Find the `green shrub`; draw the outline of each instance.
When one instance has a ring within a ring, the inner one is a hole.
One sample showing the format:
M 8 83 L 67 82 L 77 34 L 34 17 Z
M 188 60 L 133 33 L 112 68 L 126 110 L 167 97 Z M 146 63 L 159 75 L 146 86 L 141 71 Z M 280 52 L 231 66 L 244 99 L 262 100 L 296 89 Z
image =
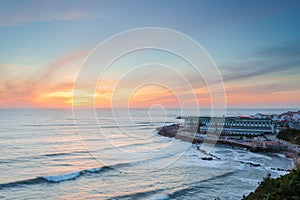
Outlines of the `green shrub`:
M 288 130 L 283 130 L 278 133 L 277 138 L 290 142 L 296 144 L 300 145 L 300 130 L 292 129 L 286 129 Z
M 272 179 L 270 174 L 265 178 L 263 180 L 255 191 L 250 193 L 248 196 L 244 196 L 243 199 L 246 200 L 255 200 L 260 199 L 267 200 L 278 199 L 287 200 L 291 199 L 296 200 L 300 200 L 300 170 L 293 170 L 291 173 L 287 174 L 276 179 Z

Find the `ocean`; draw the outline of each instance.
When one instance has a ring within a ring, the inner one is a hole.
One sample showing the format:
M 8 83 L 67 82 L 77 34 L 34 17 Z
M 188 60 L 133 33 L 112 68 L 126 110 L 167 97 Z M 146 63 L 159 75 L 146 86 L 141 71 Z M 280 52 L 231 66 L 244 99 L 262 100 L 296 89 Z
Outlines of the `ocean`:
M 254 153 L 242 149 L 225 146 L 215 146 L 211 153 L 220 158 L 212 160 L 202 160 L 196 145 L 165 137 L 156 134 L 156 127 L 180 122 L 175 118 L 181 114 L 180 109 L 133 109 L 129 110 L 121 109 L 113 109 L 81 110 L 72 111 L 67 109 L 1 109 L 0 114 L 0 199 L 214 199 L 218 197 L 222 199 L 240 199 L 255 189 L 260 181 L 269 173 L 275 178 L 287 172 L 271 170 L 272 167 L 288 169 L 293 168 L 293 161 L 280 154 Z M 290 109 L 227 109 L 227 115 L 246 115 L 260 113 L 280 113 Z M 261 167 L 253 167 L 245 162 L 260 163 Z M 209 115 L 209 110 L 202 109 L 200 114 Z M 191 116 L 195 110 L 191 109 Z

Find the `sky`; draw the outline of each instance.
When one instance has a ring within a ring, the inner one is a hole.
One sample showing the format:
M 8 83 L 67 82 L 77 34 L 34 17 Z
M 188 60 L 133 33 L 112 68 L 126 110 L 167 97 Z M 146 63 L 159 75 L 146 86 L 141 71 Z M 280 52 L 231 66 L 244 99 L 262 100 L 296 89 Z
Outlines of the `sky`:
M 202 46 L 218 68 L 223 81 L 226 94 L 226 103 L 228 107 L 251 107 L 300 108 L 300 1 L 279 1 L 213 0 L 209 1 L 183 0 L 148 1 L 144 0 L 70 1 L 31 0 L 23 1 L 0 0 L 0 108 L 69 108 L 73 106 L 84 106 L 92 104 L 98 107 L 148 107 L 159 105 L 167 107 L 194 106 L 196 101 L 200 106 L 207 107 L 211 105 L 211 96 L 203 78 L 196 76 L 191 66 L 178 58 L 165 52 L 150 50 L 134 52 L 112 64 L 103 76 L 96 74 L 99 78 L 93 94 L 83 87 L 78 90 L 80 97 L 74 101 L 73 92 L 84 62 L 93 49 L 101 42 L 123 31 L 146 27 L 158 27 L 175 30 L 190 37 Z M 107 52 L 113 52 L 122 45 L 117 45 L 112 49 L 107 49 Z M 83 76 L 88 80 L 93 71 Z M 183 85 L 187 79 L 189 84 Z M 176 76 L 185 77 L 182 80 Z M 172 66 L 173 70 L 165 66 Z M 136 66 L 140 67 L 133 71 Z

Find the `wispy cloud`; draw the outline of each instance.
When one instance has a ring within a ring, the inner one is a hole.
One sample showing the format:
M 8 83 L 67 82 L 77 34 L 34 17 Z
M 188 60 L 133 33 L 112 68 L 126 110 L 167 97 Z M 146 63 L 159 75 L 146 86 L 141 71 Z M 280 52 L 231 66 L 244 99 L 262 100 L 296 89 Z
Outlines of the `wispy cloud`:
M 7 65 L 1 64 L 2 72 L 6 75 L 5 79 L 0 80 L 0 92 L 1 96 L 0 105 L 2 107 L 25 107 L 48 106 L 53 107 L 58 106 L 66 106 L 66 101 L 70 99 L 71 96 L 67 97 L 63 94 L 67 92 L 72 92 L 75 77 L 78 72 L 79 68 L 78 60 L 82 59 L 88 52 L 84 50 L 82 51 L 77 51 L 62 57 L 47 66 L 41 68 L 41 70 L 33 71 L 29 74 L 25 76 L 22 76 L 22 71 L 13 70 L 12 74 L 7 72 L 13 67 L 16 69 L 24 68 L 24 66 Z M 48 95 L 59 92 L 63 92 L 61 98 L 56 95 Z
M 292 106 L 297 106 L 297 102 L 300 98 L 299 92 L 300 79 L 298 75 L 300 72 L 300 41 L 290 41 L 271 46 L 258 49 L 248 54 L 248 56 L 243 57 L 239 57 L 235 63 L 222 65 L 221 68 L 226 89 L 228 104 L 231 105 L 270 105 L 268 106 L 277 105 L 286 105 L 290 102 Z
M 266 47 L 257 50 L 249 55 L 248 58 L 239 58 L 238 62 L 221 66 L 223 71 L 223 78 L 225 82 L 233 81 L 237 81 L 245 79 L 252 78 L 258 76 L 263 76 L 267 74 L 275 74 L 280 72 L 299 69 L 300 65 L 300 41 L 291 41 L 276 46 Z
M 266 57 L 278 58 L 279 57 L 280 59 L 285 58 L 287 59 L 290 58 L 294 59 L 297 58 L 299 59 L 300 55 L 300 41 L 296 40 L 297 41 L 290 41 L 282 42 L 281 44 L 274 46 L 267 47 L 259 49 L 253 53 L 256 56 L 265 58 Z
M 300 79 L 295 72 L 299 69 L 299 60 L 298 56 L 299 48 L 293 44 L 285 44 L 287 45 L 264 48 L 258 50 L 252 53 L 251 59 L 244 59 L 233 65 L 223 67 L 223 76 L 227 93 L 229 104 L 239 105 L 246 104 L 257 104 L 268 101 L 276 103 L 275 99 L 281 102 L 287 102 L 289 98 L 296 99 L 300 99 L 299 92 Z M 105 77 L 101 81 L 95 95 L 96 104 L 102 107 L 109 107 L 112 100 L 117 102 L 118 105 L 126 106 L 129 100 L 132 106 L 142 107 L 158 103 L 170 106 L 178 106 L 177 98 L 184 99 L 186 104 L 192 105 L 195 98 L 192 94 L 196 95 L 196 101 L 203 105 L 208 105 L 211 97 L 203 79 L 196 74 L 184 73 L 179 76 L 176 72 L 171 73 L 166 69 L 160 69 L 160 73 L 152 73 L 151 68 L 147 67 L 136 71 L 136 73 L 129 74 L 122 79 L 118 80 L 110 76 Z M 5 74 L 5 78 L 0 80 L 0 106 L 5 107 L 9 106 L 14 107 L 63 107 L 70 106 L 72 97 L 72 91 L 77 73 L 78 73 L 80 60 L 86 56 L 89 50 L 79 50 L 61 57 L 38 70 L 30 72 L 24 71 L 24 66 L 0 64 L 1 74 Z M 82 87 L 82 93 L 79 97 L 77 102 L 83 105 L 94 103 L 90 101 L 94 95 L 87 93 Z M 134 90 L 137 86 L 156 81 L 163 84 L 166 87 L 148 86 L 142 87 L 135 95 Z M 280 94 L 286 94 L 284 99 Z M 113 91 L 117 83 L 117 90 Z M 149 76 L 149 74 L 153 74 L 156 76 Z
M 41 0 L 43 1 L 35 0 L 31 0 L 27 1 L 16 1 L 18 2 L 10 1 L 0 1 L 0 26 L 10 26 L 21 25 L 26 24 L 32 22 L 38 22 L 56 20 L 74 20 L 92 18 L 99 17 L 99 12 L 98 14 L 92 5 L 90 9 L 86 7 L 87 1 L 55 1 Z M 88 3 L 96 4 L 98 1 L 92 1 Z

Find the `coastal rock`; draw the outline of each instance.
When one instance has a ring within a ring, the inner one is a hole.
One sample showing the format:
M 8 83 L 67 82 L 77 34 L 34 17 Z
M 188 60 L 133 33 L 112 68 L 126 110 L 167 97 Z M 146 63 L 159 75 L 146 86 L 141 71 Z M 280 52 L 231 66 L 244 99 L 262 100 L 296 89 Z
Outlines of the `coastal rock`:
M 175 137 L 177 133 L 179 128 L 179 124 L 173 124 L 169 126 L 165 126 L 161 128 L 160 129 L 158 132 L 158 134 L 163 136 L 170 137 Z
M 209 160 L 209 161 L 214 159 L 211 157 L 201 157 L 202 160 Z

